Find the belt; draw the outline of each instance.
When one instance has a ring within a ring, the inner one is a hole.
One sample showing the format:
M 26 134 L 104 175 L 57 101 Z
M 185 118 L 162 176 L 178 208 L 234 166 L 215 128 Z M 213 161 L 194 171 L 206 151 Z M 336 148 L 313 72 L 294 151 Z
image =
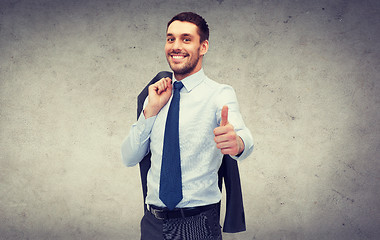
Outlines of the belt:
M 211 209 L 217 207 L 217 204 L 210 204 L 212 205 L 198 206 L 200 207 L 182 208 L 177 208 L 173 210 L 169 210 L 166 208 L 157 207 L 153 205 L 149 205 L 148 208 L 149 212 L 157 218 L 157 219 L 162 220 L 170 219 L 175 218 L 182 218 L 194 216 Z

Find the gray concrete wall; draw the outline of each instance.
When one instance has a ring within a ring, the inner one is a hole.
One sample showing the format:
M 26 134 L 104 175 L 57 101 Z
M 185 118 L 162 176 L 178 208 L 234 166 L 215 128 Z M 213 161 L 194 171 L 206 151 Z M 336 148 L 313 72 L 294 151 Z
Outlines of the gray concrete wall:
M 125 168 L 121 162 L 120 145 L 136 118 L 136 95 L 157 72 L 168 68 L 163 52 L 166 22 L 175 14 L 182 11 L 194 11 L 204 16 L 211 27 L 210 48 L 203 67 L 208 76 L 217 81 L 232 85 L 237 93 L 246 123 L 253 133 L 256 148 L 253 154 L 240 164 L 246 211 L 247 232 L 224 236 L 225 239 L 380 239 L 380 121 L 380 0 L 297 1 L 219 0 L 197 1 L 110 1 L 96 0 L 92 1 L 2 0 L 0 4 L 0 239 L 138 239 L 142 205 L 138 168 Z

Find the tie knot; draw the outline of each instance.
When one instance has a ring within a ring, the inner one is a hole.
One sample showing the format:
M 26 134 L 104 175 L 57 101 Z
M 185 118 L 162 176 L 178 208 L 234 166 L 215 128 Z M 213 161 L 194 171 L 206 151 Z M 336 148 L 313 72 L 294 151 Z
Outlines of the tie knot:
M 177 80 L 174 84 L 174 88 L 178 90 L 179 90 L 184 86 L 182 82 L 178 81 Z

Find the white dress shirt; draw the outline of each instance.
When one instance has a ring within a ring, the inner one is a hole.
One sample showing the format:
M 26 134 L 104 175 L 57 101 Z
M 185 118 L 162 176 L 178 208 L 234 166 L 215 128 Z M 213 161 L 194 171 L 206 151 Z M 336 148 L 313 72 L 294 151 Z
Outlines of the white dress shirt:
M 240 160 L 245 159 L 253 151 L 253 141 L 250 131 L 246 127 L 241 116 L 235 92 L 231 86 L 220 84 L 208 78 L 202 70 L 182 80 L 184 86 L 180 92 L 179 134 L 182 178 L 183 199 L 176 207 L 190 207 L 201 206 L 216 203 L 221 200 L 221 193 L 218 186 L 218 170 L 221 164 L 223 155 L 216 146 L 213 130 L 220 125 L 222 106 L 227 105 L 229 109 L 228 114 L 228 122 L 233 125 L 236 132 L 243 140 L 245 148 L 241 156 L 232 158 Z M 165 206 L 159 198 L 159 189 L 163 143 L 167 113 L 171 102 L 171 97 L 169 101 L 156 116 L 145 119 L 142 111 L 137 122 L 133 124 L 128 135 L 122 145 L 122 158 L 126 166 L 133 166 L 140 162 L 147 153 L 151 150 L 151 165 L 147 177 L 147 190 L 146 204 L 162 207 Z M 176 81 L 173 74 L 173 82 Z M 144 105 L 146 107 L 147 98 Z

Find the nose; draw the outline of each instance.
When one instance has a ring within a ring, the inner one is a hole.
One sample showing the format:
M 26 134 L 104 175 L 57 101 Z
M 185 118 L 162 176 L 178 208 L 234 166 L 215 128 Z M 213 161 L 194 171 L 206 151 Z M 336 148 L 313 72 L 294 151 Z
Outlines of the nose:
M 182 48 L 182 46 L 181 41 L 177 40 L 176 39 L 173 43 L 173 50 L 181 50 Z

